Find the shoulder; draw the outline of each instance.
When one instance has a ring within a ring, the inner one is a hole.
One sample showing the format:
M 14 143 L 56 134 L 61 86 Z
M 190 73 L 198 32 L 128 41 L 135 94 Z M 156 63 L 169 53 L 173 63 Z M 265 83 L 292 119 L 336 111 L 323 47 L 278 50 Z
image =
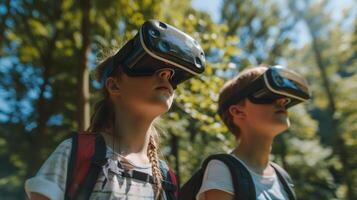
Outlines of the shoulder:
M 294 190 L 295 185 L 294 184 L 293 180 L 287 171 L 283 168 L 277 164 L 273 162 L 270 162 L 270 164 L 274 169 L 278 178 L 280 183 L 281 183 L 285 190 L 291 195 L 295 197 L 296 196 Z
M 236 174 L 233 169 L 244 167 L 244 166 L 240 160 L 236 157 L 230 154 L 216 154 L 208 157 L 204 162 L 202 166 L 206 166 L 206 167 L 203 179 L 204 181 L 209 179 L 216 180 L 229 185 L 232 185 L 232 179 L 231 170 L 233 170 L 232 173 L 236 175 Z
M 207 179 L 211 179 L 219 181 L 227 182 L 227 180 L 231 180 L 231 177 L 229 169 L 226 164 L 219 160 L 213 159 L 208 162 L 205 172 L 203 181 L 204 180 Z
M 210 190 L 219 190 L 225 192 L 229 194 L 234 195 L 234 190 L 232 182 L 232 178 L 228 167 L 221 161 L 214 159 L 213 159 L 208 162 L 203 178 L 201 187 L 197 195 L 198 198 L 202 193 L 203 193 Z
M 61 167 L 62 169 L 66 169 L 67 167 L 67 165 L 66 165 L 69 159 L 71 153 L 72 145 L 72 139 L 70 138 L 61 142 L 56 148 L 49 156 L 42 166 L 37 174 L 38 175 L 44 173 L 48 172 L 46 171 L 51 171 Z
M 70 138 L 61 142 L 56 148 L 53 152 L 47 159 L 44 164 L 45 165 L 47 165 L 51 163 L 55 163 L 62 162 L 65 160 L 69 159 L 70 154 L 72 147 L 72 139 Z M 53 167 L 57 166 L 58 165 L 54 165 Z
M 45 163 L 44 163 L 45 165 L 51 163 L 62 162 L 65 160 L 69 159 L 71 153 L 72 145 L 72 139 L 70 138 L 61 142 L 56 148 L 53 152 L 47 159 Z
M 73 141 L 72 142 L 72 138 L 67 138 L 69 139 L 66 139 L 59 144 L 56 149 L 56 150 L 69 151 L 71 150 Z
M 288 172 L 282 167 L 276 163 L 272 162 L 270 162 L 270 164 L 274 169 L 278 177 L 281 176 L 285 179 L 288 183 L 293 185 L 293 181 Z
M 64 192 L 65 188 L 66 176 L 67 166 L 71 151 L 72 145 L 72 139 L 66 139 L 60 143 L 52 153 L 47 159 L 41 167 L 35 176 L 25 181 L 25 190 L 27 195 L 30 195 L 30 192 L 34 192 L 45 196 L 51 199 L 63 199 Z
M 162 185 L 165 192 L 166 199 L 176 199 L 177 195 L 178 195 L 178 191 L 177 178 L 175 173 L 169 167 L 165 161 L 161 160 L 159 160 L 160 167 L 163 177 Z
M 173 182 L 171 183 L 176 184 L 176 174 L 174 172 L 168 165 L 164 160 L 159 160 L 160 169 L 162 173 L 164 180 L 164 181 Z
M 165 161 L 160 159 L 159 162 L 160 168 L 165 169 L 167 169 L 168 171 L 169 167 Z

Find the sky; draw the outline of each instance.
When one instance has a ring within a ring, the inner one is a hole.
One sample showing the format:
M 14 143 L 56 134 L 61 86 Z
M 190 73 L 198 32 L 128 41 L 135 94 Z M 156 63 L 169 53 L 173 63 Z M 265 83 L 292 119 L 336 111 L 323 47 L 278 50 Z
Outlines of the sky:
M 223 1 L 224 0 L 192 0 L 192 5 L 195 9 L 208 12 L 211 16 L 214 21 L 217 22 L 219 21 L 219 16 L 221 5 Z M 334 0 L 331 5 L 332 13 L 333 17 L 337 19 L 341 17 L 341 10 L 346 6 L 350 5 L 354 3 L 356 4 L 356 0 Z M 319 0 L 314 0 L 317 1 Z
M 214 22 L 219 23 L 220 17 L 220 13 L 221 5 L 223 2 L 223 0 L 192 0 L 192 5 L 195 9 L 208 12 L 211 16 Z M 346 7 L 350 7 L 353 3 L 356 8 L 357 8 L 357 3 L 356 0 L 334 0 L 328 7 L 328 9 L 331 13 L 332 18 L 336 21 L 340 20 L 344 11 Z M 305 44 L 310 41 L 309 35 L 306 28 L 303 24 L 301 24 L 301 23 L 297 25 L 298 37 L 296 41 L 295 47 L 297 48 L 301 48 Z M 356 9 L 355 8 L 354 15 L 351 16 L 357 16 L 357 9 Z M 278 1 L 278 2 L 283 0 L 275 0 Z M 322 1 L 320 0 L 313 0 L 316 1 Z
M 222 0 L 193 0 L 192 3 L 192 5 L 195 9 L 208 12 L 211 16 L 214 21 L 217 22 L 219 21 L 219 15 L 222 2 Z

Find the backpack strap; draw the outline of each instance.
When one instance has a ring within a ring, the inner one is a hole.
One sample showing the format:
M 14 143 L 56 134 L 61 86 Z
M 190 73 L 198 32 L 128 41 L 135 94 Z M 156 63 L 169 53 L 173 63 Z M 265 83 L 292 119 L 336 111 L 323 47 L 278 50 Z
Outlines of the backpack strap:
M 256 198 L 256 193 L 254 184 L 251 176 L 248 170 L 239 160 L 228 154 L 217 154 L 209 156 L 202 164 L 202 169 L 206 169 L 207 166 L 210 160 L 218 160 L 222 162 L 227 166 L 231 173 L 234 190 L 234 199 L 237 200 L 255 200 Z
M 65 199 L 67 200 L 71 199 L 72 193 L 71 195 L 69 191 L 73 191 L 74 184 L 72 184 L 74 177 L 73 178 L 74 172 L 74 166 L 76 161 L 76 157 L 78 146 L 78 133 L 76 132 L 70 133 L 74 136 L 71 137 L 72 141 L 70 156 L 67 168 L 66 184 L 65 193 Z
M 72 147 L 70 159 L 67 170 L 67 177 L 66 186 L 65 199 L 89 199 L 92 192 L 102 165 L 105 160 L 106 152 L 106 146 L 103 137 L 99 134 L 95 134 L 82 132 L 75 134 L 72 138 Z
M 126 171 L 122 172 L 122 176 L 125 177 L 134 179 L 138 180 L 152 184 L 154 184 L 154 180 L 152 176 L 146 173 L 140 171 L 134 170 L 129 170 L 131 171 Z
M 271 165 L 274 169 L 275 170 L 280 182 L 281 182 L 287 194 L 289 199 L 292 200 L 296 200 L 297 198 L 293 188 L 294 188 L 294 185 L 292 180 L 289 174 L 281 167 L 277 164 L 273 162 L 270 162 Z
M 160 169 L 163 175 L 162 186 L 164 190 L 166 197 L 167 200 L 173 200 L 177 199 L 178 195 L 178 186 L 176 176 L 174 172 L 169 168 L 165 161 L 161 160 L 159 160 Z
M 89 199 L 90 196 L 93 190 L 102 166 L 106 161 L 106 147 L 104 139 L 100 134 L 95 134 L 83 132 L 79 133 L 75 133 L 72 137 L 72 148 L 67 170 L 67 176 L 65 198 L 66 200 L 77 199 Z M 168 200 L 176 200 L 178 192 L 177 180 L 174 173 L 167 165 L 164 161 L 160 160 L 160 167 L 163 177 L 162 185 Z M 150 175 L 136 170 L 132 170 L 129 172 L 125 172 L 121 175 L 128 177 L 151 183 L 153 183 L 153 177 Z

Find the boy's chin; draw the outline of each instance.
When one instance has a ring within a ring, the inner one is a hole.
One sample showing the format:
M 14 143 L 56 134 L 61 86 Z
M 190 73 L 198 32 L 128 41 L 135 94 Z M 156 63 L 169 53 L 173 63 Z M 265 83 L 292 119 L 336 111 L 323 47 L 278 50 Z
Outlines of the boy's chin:
M 274 137 L 280 134 L 289 129 L 290 125 L 290 123 L 289 119 L 285 120 L 276 122 L 270 127 L 270 131 L 269 132 L 274 135 Z
M 284 131 L 290 127 L 290 121 L 288 117 L 280 117 L 280 119 L 279 117 L 275 123 L 275 126 L 280 129 L 284 129 L 282 130 Z
M 277 135 L 278 135 L 289 129 L 290 125 L 290 121 L 285 122 L 287 123 L 282 124 L 278 127 L 277 128 L 277 132 L 276 130 Z

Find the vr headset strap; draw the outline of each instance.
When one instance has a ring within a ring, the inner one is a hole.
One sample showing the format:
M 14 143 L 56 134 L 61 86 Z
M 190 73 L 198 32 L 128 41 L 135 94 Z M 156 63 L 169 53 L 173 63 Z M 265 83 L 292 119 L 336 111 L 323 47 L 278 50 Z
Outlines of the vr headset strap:
M 249 97 L 247 96 L 251 95 L 252 91 L 256 91 L 262 88 L 262 84 L 264 84 L 263 80 L 261 76 L 259 76 L 259 77 L 252 81 L 252 83 L 243 89 L 239 91 L 238 91 L 230 98 L 224 104 L 221 111 L 219 112 L 223 112 L 226 111 L 229 107 L 229 106 L 234 104 L 246 97 Z

